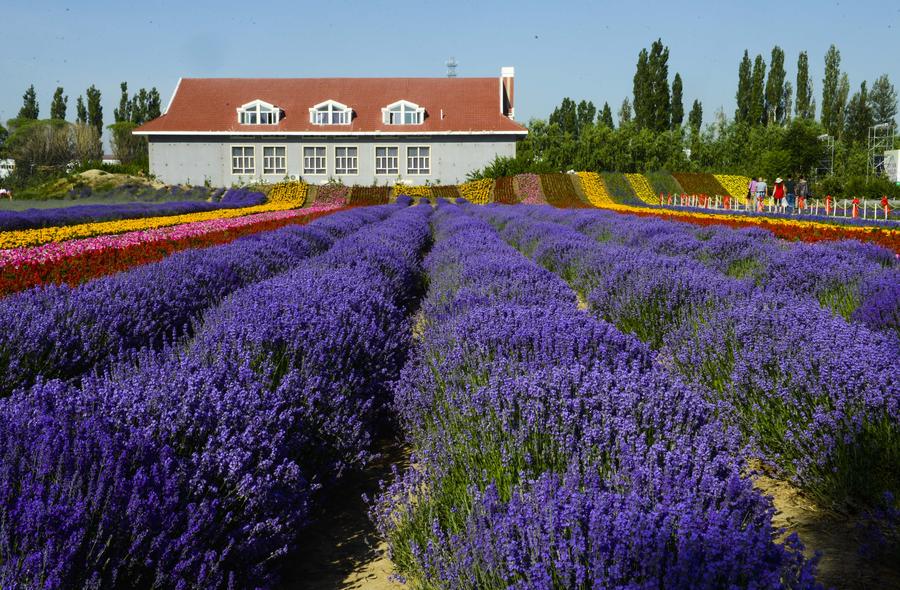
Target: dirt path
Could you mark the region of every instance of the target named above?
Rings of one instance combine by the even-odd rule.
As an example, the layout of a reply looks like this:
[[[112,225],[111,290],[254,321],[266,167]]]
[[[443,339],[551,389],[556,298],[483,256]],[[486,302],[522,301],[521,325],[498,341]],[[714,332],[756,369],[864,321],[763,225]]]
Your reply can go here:
[[[288,565],[283,577],[283,590],[328,590],[332,589],[399,590],[406,587],[391,580],[393,566],[387,555],[387,545],[380,540],[368,515],[368,507],[362,498],[363,493],[371,497],[379,490],[379,481],[390,479],[392,464],[402,471],[407,466],[408,450],[395,442],[387,441],[380,446],[381,458],[362,473],[347,477],[325,493],[325,498],[315,515],[317,522],[303,530],[300,545]]]
[[[862,556],[858,549],[866,543],[865,533],[858,525],[858,520],[820,509],[796,488],[788,483],[765,475],[756,476],[756,487],[773,498],[776,511],[773,523],[776,527],[786,529],[787,533],[798,532],[810,556],[817,550],[822,552],[818,580],[827,588],[839,590],[900,589],[900,556],[880,555],[873,559]]]

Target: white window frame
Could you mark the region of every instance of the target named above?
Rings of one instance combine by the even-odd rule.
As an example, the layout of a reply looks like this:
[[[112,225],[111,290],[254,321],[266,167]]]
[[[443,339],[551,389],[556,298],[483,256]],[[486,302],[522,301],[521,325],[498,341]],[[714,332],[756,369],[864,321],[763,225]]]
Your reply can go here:
[[[327,175],[328,166],[327,168],[328,161],[328,152],[327,145],[302,145],[301,147],[302,165],[303,175]],[[318,149],[320,148],[324,150],[324,155],[322,156],[323,167],[319,173],[320,168],[307,168],[307,162],[306,149]],[[312,157],[317,160],[320,156],[316,155]]]
[[[359,145],[341,144],[337,144],[333,146],[334,172],[335,175],[346,176],[359,176]],[[353,172],[340,172],[341,169],[338,165],[338,149],[355,149],[357,154],[353,157],[356,165]],[[345,158],[349,158],[351,156],[342,156]],[[351,170],[351,168],[346,168],[346,170]]]
[[[270,175],[287,175],[287,161],[288,147],[285,145],[280,145],[271,144],[262,146],[263,163],[262,168],[262,173]],[[275,150],[279,148],[283,150],[283,155],[281,156],[276,155],[266,156],[266,150],[269,149]],[[274,161],[274,165],[270,167],[267,161],[270,157]],[[283,166],[279,167],[277,165],[279,157],[282,161]]]
[[[314,125],[324,126],[335,125],[350,125],[352,121],[353,110],[346,105],[337,101],[329,99],[310,108],[309,107],[310,123]],[[325,115],[324,120],[319,116]]]
[[[229,146],[229,152],[231,160],[231,174],[237,176],[251,175],[255,174],[255,145],[236,144]],[[240,168],[235,168],[235,158],[240,158],[245,165]],[[239,148],[243,150],[241,156],[234,156],[234,148]],[[252,166],[248,169],[246,166],[248,156],[251,160]],[[249,156],[245,155],[247,149],[251,150]]]
[[[280,108],[262,100],[258,99],[236,108],[238,124],[243,125],[266,125],[273,126],[278,124],[281,119],[281,112]],[[265,123],[261,122],[263,114],[272,115],[273,120]],[[245,122],[250,115],[255,116],[256,122]]]
[[[386,125],[423,125],[425,117],[425,108],[406,100],[399,100],[382,108],[382,122]],[[408,112],[415,116],[415,121],[411,123],[405,122],[405,116]],[[391,122],[391,114],[400,113],[401,122]]]
[[[374,174],[377,176],[393,176],[400,175],[400,162],[399,153],[400,145],[375,145],[373,150],[374,170]],[[387,149],[393,148],[397,150],[397,154],[396,158],[397,162],[397,170],[392,172],[387,168],[385,168],[385,172],[379,172],[378,163],[378,151],[381,147]],[[385,158],[389,158],[391,157],[386,155]]]
[[[431,174],[431,145],[406,145],[406,174],[412,176],[427,176]],[[420,160],[424,157],[427,161],[427,167],[410,167],[410,157],[409,152],[412,148],[417,150],[424,149],[428,150],[428,156],[422,156],[417,153],[416,159]]]

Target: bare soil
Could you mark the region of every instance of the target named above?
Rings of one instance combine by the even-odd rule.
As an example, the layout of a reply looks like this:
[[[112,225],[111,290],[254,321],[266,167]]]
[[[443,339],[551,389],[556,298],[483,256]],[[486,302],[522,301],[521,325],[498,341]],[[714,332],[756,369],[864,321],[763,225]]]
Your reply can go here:
[[[821,552],[817,578],[825,587],[841,590],[900,589],[900,554],[890,555],[886,552],[866,558],[859,549],[870,541],[858,518],[821,509],[794,486],[787,482],[763,474],[756,477],[756,487],[773,498],[776,513],[773,522],[776,527],[785,529],[784,537],[796,531],[805,546],[807,554],[811,556],[817,551]]]
[[[285,568],[282,587],[286,590],[328,590],[333,589],[400,590],[406,587],[391,579],[394,567],[387,554],[387,546],[378,536],[368,514],[368,506],[361,495],[374,496],[380,489],[379,482],[390,480],[393,464],[402,471],[408,464],[409,450],[395,441],[386,441],[380,445],[381,456],[363,472],[346,477],[326,492],[324,501],[317,510],[316,522],[303,530],[298,549]]]

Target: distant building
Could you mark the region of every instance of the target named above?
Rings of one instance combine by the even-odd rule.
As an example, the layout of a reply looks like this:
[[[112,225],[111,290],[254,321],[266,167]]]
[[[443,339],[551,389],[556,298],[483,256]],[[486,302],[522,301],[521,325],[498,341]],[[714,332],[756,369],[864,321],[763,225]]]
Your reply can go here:
[[[13,171],[15,167],[15,160],[11,159],[0,159],[0,179],[8,177]]]
[[[165,114],[134,131],[149,139],[150,172],[165,183],[199,183],[207,180],[218,187],[260,179],[273,183],[288,177],[299,177],[316,184],[338,179],[347,184],[394,184],[455,183],[464,181],[467,174],[490,163],[497,156],[515,156],[515,142],[525,136],[528,130],[514,121],[514,69],[505,67],[498,78],[331,78],[289,79],[180,79]]]
[[[113,155],[109,154],[104,154],[102,157],[102,164],[109,165],[120,165],[120,160]]]

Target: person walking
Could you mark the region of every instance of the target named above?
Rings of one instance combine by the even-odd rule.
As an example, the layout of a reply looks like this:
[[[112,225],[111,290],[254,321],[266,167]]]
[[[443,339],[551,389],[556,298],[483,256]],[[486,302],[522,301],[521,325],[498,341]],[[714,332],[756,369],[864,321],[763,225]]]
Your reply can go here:
[[[785,201],[786,209],[791,210],[794,208],[796,195],[795,190],[795,183],[793,180],[791,175],[789,175],[785,183],[786,203]]]
[[[783,202],[785,194],[785,186],[782,177],[777,177],[773,186],[773,191],[772,196],[775,209],[778,212],[783,210]]]
[[[757,202],[757,212],[762,212],[765,198],[768,196],[767,191],[768,188],[764,178],[760,177],[755,186],[755,191]]]
[[[800,176],[799,180],[796,186],[796,193],[798,210],[802,212],[805,207],[806,200],[809,196],[809,186],[804,176]]]
[[[746,199],[747,201],[748,211],[751,207],[756,197],[756,191],[757,177],[752,177],[749,183],[748,192]]]

